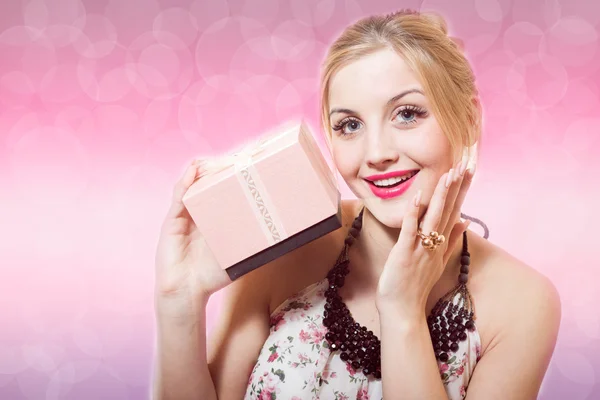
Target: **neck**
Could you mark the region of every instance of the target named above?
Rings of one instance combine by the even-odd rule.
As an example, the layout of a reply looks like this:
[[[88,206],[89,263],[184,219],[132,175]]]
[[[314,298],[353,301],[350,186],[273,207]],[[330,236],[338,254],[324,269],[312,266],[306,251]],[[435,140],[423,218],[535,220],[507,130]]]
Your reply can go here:
[[[359,238],[351,247],[349,256],[351,263],[358,267],[352,268],[352,274],[355,281],[360,282],[364,285],[370,287],[376,287],[391,250],[398,240],[401,228],[391,228],[383,224],[379,221],[365,208],[363,215],[363,223]],[[453,274],[455,269],[453,266],[458,266],[462,250],[462,239],[461,237],[452,252],[453,253],[449,258],[444,271],[440,279],[445,278],[447,274]],[[449,278],[458,279],[458,272]]]

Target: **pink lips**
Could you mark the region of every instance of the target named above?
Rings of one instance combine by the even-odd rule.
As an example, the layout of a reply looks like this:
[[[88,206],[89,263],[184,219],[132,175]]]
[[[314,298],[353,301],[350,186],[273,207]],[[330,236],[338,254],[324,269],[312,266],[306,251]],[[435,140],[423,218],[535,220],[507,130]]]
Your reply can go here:
[[[403,176],[415,171],[419,171],[417,170],[401,170],[397,171],[389,172],[387,173],[374,175],[366,177],[364,178],[370,181],[374,181],[379,180],[391,178]]]
[[[403,182],[399,185],[395,187],[389,188],[381,188],[374,185],[372,181],[366,180],[369,186],[374,195],[383,199],[387,199],[399,196],[406,192],[411,185],[415,178],[419,174],[417,173],[407,180]],[[396,172],[395,176],[403,175],[401,174],[397,174]],[[384,178],[375,178],[378,179],[386,179]],[[403,173],[409,172],[408,170]]]

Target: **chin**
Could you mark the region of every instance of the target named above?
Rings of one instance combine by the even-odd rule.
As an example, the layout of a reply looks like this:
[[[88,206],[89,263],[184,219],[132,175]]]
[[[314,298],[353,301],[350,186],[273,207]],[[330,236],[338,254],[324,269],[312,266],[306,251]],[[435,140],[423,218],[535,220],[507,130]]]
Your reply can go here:
[[[378,200],[381,200],[377,198],[375,199],[368,199],[364,200],[366,207],[373,216],[381,223],[389,228],[400,229],[402,225],[405,207],[403,202],[385,202],[383,203]]]

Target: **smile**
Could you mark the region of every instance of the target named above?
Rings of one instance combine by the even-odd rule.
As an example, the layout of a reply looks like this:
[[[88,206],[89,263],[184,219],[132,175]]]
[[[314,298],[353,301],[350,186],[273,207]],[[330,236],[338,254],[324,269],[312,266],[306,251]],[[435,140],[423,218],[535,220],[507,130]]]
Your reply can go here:
[[[411,185],[419,171],[413,171],[404,176],[373,181],[366,180],[370,188],[374,195],[383,199],[387,199],[399,196],[405,192]]]

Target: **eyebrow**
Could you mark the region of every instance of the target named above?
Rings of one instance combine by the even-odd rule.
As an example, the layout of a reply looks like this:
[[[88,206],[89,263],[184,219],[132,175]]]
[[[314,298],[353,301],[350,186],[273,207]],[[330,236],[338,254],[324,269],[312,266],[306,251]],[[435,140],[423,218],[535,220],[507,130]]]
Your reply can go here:
[[[419,93],[424,96],[424,93],[419,89],[414,88],[416,89],[410,89],[402,92],[388,100],[387,104],[386,102],[386,107],[400,99],[405,96],[411,93]],[[355,112],[349,109],[343,108],[333,108],[329,114],[330,118],[334,113],[346,113],[350,114],[355,113]]]

